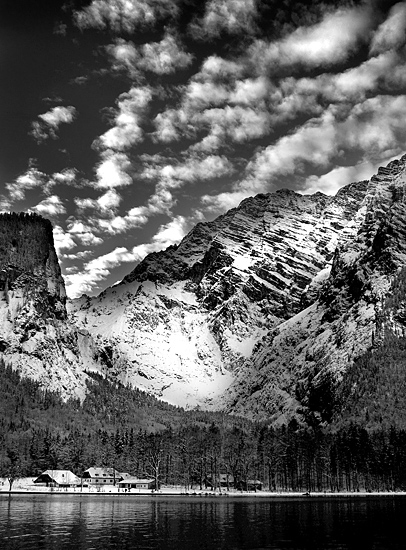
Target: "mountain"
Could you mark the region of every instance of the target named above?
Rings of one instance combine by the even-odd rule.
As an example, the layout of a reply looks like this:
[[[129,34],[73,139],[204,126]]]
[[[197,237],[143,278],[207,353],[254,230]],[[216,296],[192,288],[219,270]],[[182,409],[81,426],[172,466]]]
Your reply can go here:
[[[345,242],[356,235],[362,217],[358,213],[369,183],[365,181],[345,186],[334,198],[318,193],[305,197],[287,189],[246,199],[237,207],[211,222],[198,224],[178,245],[148,256],[119,284],[92,298],[85,296],[68,304],[71,319],[79,328],[91,334],[97,346],[110,361],[108,373],[172,403],[187,407],[223,408],[226,396],[229,410],[233,410],[232,399],[239,394],[235,384],[240,384],[240,374],[251,369],[250,359],[259,342],[280,325],[316,299],[318,290],[328,275],[338,241]],[[236,410],[247,413],[236,405]]]
[[[369,182],[364,197],[354,218],[354,222],[358,229],[351,239],[340,237],[337,243],[330,274],[321,287],[318,298],[313,304],[269,332],[257,346],[249,360],[240,366],[234,380],[223,399],[227,409],[236,413],[283,423],[293,417],[306,420],[330,421],[335,411],[336,397],[355,363],[371,350],[380,350],[388,341],[388,335],[399,337],[405,334],[405,295],[403,291],[394,301],[393,292],[404,279],[403,269],[406,263],[406,219],[405,202],[406,180],[405,168],[406,156],[382,169]],[[384,355],[380,351],[362,362],[365,378],[373,380],[373,357],[379,357],[382,364]],[[399,373],[397,379],[392,376],[392,383],[401,380],[404,388],[403,374]],[[360,381],[360,372],[356,378],[352,378],[354,386]],[[385,370],[385,363],[377,369]],[[355,386],[346,396],[356,391]]]
[[[84,397],[87,376],[84,372],[85,368],[99,369],[95,360],[84,361],[79,350],[80,335],[67,319],[65,287],[54,246],[52,226],[50,222],[35,214],[0,214],[0,358],[23,375],[40,381],[42,386],[59,393],[65,398],[72,396]]]
[[[218,410],[279,424],[293,420],[307,425],[334,422],[357,415],[377,424],[393,410],[389,395],[395,395],[397,416],[402,419],[401,390],[391,394],[390,386],[406,387],[402,366],[406,323],[406,216],[405,212],[406,156],[381,169],[370,180],[346,185],[333,197],[321,194],[303,195],[287,190],[254,196],[211,222],[197,224],[179,244],[149,255],[119,283],[96,296],[66,301],[64,285],[53,244],[51,224],[37,215],[5,214],[0,217],[0,359],[50,389],[58,390],[63,398],[85,396],[89,371],[99,372],[109,380],[132,385],[170,403],[185,407]],[[368,402],[377,404],[371,411]]]

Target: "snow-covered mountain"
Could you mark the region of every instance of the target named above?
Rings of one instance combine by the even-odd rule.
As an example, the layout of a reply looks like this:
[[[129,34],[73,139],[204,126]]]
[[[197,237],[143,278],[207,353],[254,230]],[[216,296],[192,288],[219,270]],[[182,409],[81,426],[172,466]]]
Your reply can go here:
[[[321,287],[318,299],[308,307],[269,332],[257,346],[249,360],[240,366],[233,382],[222,398],[228,410],[241,414],[283,422],[292,417],[307,419],[316,411],[319,418],[329,420],[334,390],[343,378],[349,366],[369,349],[380,345],[385,324],[397,334],[405,334],[406,318],[398,313],[406,308],[404,301],[392,305],[392,311],[382,311],[393,280],[406,265],[406,188],[405,157],[383,168],[369,181],[366,193],[354,218],[357,231],[349,240],[346,235],[338,239],[329,277]]]
[[[131,384],[180,406],[223,410],[255,418],[283,422],[293,418],[307,422],[330,419],[333,393],[355,359],[380,343],[385,324],[399,334],[406,334],[406,303],[397,299],[382,313],[394,279],[406,263],[406,156],[379,170],[371,180],[350,184],[331,197],[319,193],[303,196],[287,189],[246,199],[239,206],[211,222],[198,224],[178,245],[147,256],[124,280],[96,297],[85,297],[66,303],[65,290],[53,244],[50,223],[36,215],[0,215],[0,357],[26,375],[39,379],[47,389],[58,389],[64,397],[85,395],[87,370],[101,370],[109,379]]]
[[[223,408],[225,395],[231,408],[230,386],[234,395],[239,395],[236,386],[258,343],[274,329],[300,311],[317,297],[319,287],[328,276],[338,241],[345,242],[354,238],[363,217],[357,214],[367,189],[367,181],[345,186],[334,198],[321,194],[303,196],[287,189],[246,199],[236,208],[211,222],[198,224],[178,245],[148,256],[118,285],[109,288],[96,298],[83,297],[69,304],[71,319],[82,329],[88,331],[110,360],[109,374],[173,403],[188,407]]]

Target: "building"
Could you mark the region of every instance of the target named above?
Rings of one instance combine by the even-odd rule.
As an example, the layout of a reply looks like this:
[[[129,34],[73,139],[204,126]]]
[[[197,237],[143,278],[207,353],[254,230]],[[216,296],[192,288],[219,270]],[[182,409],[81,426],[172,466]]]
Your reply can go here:
[[[237,484],[237,488],[242,491],[261,491],[263,486],[262,482],[258,480],[249,479],[245,481],[241,481]]]
[[[215,488],[224,488],[229,489],[234,488],[235,484],[234,483],[234,477],[229,474],[220,473],[216,475],[212,474],[208,474],[208,475],[205,481],[205,485],[210,487],[214,489]]]
[[[38,478],[34,480],[34,483],[40,486],[53,487],[72,487],[81,485],[81,479],[70,471],[68,470],[45,470]]]
[[[118,483],[118,487],[125,489],[146,489],[150,490],[156,488],[155,484],[155,480],[151,479],[140,479],[133,477],[129,477],[131,478],[124,479]]]
[[[127,474],[123,474],[112,468],[92,467],[83,472],[82,476],[82,480],[84,485],[100,486],[115,485],[120,481],[124,479]]]

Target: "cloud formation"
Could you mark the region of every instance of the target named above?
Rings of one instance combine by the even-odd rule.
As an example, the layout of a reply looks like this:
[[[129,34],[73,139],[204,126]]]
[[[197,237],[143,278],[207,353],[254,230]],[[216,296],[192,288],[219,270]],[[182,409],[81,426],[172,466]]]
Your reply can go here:
[[[391,49],[395,49],[404,45],[406,41],[406,2],[401,2],[391,8],[388,18],[379,26],[372,39],[370,46],[370,51],[372,55],[375,55]]]
[[[106,274],[122,272],[118,266],[140,261],[145,255],[179,241],[194,222],[210,219],[255,193],[269,192],[285,186],[306,193],[319,190],[332,194],[351,180],[363,179],[395,155],[404,153],[405,131],[406,2],[375,2],[347,0],[343,2],[264,2],[257,0],[187,0],[89,0],[85,8],[73,12],[74,27],[57,23],[58,40],[75,42],[75,48],[93,45],[81,58],[77,74],[70,73],[67,88],[46,89],[41,96],[54,108],[32,117],[31,133],[41,146],[28,156],[37,156],[24,173],[7,183],[1,201],[2,208],[27,208],[51,217],[56,226],[55,237],[67,268],[70,293],[96,292]],[[77,135],[77,143],[68,142],[67,135]],[[62,131],[62,125],[74,122],[67,133]]]
[[[34,121],[32,124],[31,134],[38,143],[40,143],[48,138],[57,139],[57,131],[61,124],[71,124],[78,114],[74,106],[69,106],[65,107],[61,106],[56,106],[47,112],[42,114],[38,115],[38,121]]]
[[[107,28],[117,33],[124,32],[130,33],[134,32],[137,28],[146,26],[149,27],[153,26],[157,21],[166,16],[176,17],[178,14],[178,8],[176,0],[92,0],[89,6],[74,13],[74,20],[76,24],[80,29],[95,28],[102,30]]]
[[[256,41],[251,47],[249,54],[255,71],[265,73],[283,67],[299,64],[309,67],[317,67],[330,66],[345,61],[356,50],[360,43],[365,42],[373,25],[372,11],[364,5],[360,7],[340,9],[334,12],[328,12],[320,22],[307,27],[300,27],[290,34],[278,41],[270,42],[263,40]]]
[[[208,38],[218,37],[225,32],[232,34],[238,34],[243,33],[254,34],[256,29],[255,21],[258,16],[257,7],[257,2],[254,0],[209,0],[206,4],[204,16],[199,20],[194,22],[190,27],[191,33],[197,38],[210,37]]]

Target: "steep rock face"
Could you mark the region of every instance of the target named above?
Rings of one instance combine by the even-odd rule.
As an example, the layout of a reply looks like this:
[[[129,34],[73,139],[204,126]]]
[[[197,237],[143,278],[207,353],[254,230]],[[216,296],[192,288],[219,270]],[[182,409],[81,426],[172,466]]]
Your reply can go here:
[[[93,359],[87,365],[81,360],[78,345],[78,336],[67,320],[65,286],[54,247],[51,223],[37,215],[29,214],[1,214],[0,219],[0,356],[6,363],[10,364],[24,375],[40,380],[45,388],[61,392],[62,397],[76,396],[83,397],[85,390],[85,375],[82,369],[96,363]]]
[[[275,421],[285,421],[294,416],[307,420],[314,414],[320,419],[329,421],[335,390],[350,364],[367,350],[380,343],[382,328],[382,304],[389,291],[392,280],[405,264],[406,260],[406,156],[382,169],[370,181],[364,198],[353,220],[358,229],[353,238],[348,238],[345,231],[338,241],[330,273],[321,285],[318,299],[310,306],[268,333],[256,348],[251,358],[240,366],[233,383],[220,401],[228,404],[228,411],[260,418],[269,418]],[[394,311],[393,317],[398,332],[404,331],[398,311]]]
[[[339,237],[344,244],[357,233],[362,217],[356,215],[367,188],[367,182],[361,182],[342,188],[335,198],[318,193],[307,197],[287,190],[246,199],[236,208],[211,222],[198,224],[178,245],[148,256],[119,284],[93,298],[83,297],[69,304],[70,315],[78,326],[91,334],[100,350],[104,350],[111,357],[109,373],[171,402],[185,406],[220,406],[218,398],[230,385],[260,340],[276,327],[316,299],[321,284],[329,270]]]

